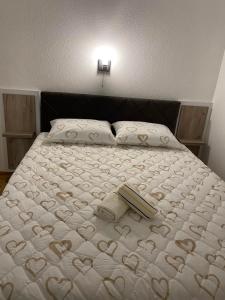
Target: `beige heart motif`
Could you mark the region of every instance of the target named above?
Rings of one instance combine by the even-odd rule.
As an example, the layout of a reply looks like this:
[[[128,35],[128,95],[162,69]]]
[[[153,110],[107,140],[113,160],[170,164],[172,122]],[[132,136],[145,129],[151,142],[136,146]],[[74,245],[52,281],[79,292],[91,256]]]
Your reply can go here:
[[[151,128],[149,129],[148,127],[147,131],[151,134],[153,134],[157,133],[157,129]]]
[[[175,222],[178,217],[178,214],[177,213],[173,211],[169,211],[166,216],[166,219],[171,221]]]
[[[90,161],[89,165],[93,168],[99,168],[100,166],[100,164],[96,163],[91,163]]]
[[[168,136],[160,136],[160,140],[162,144],[167,145],[169,143],[170,139]]]
[[[128,212],[129,217],[130,217],[135,221],[140,223],[142,219],[142,217],[138,214],[132,210],[130,209]]]
[[[110,174],[110,169],[101,169],[101,172],[106,174]]]
[[[127,181],[127,178],[124,176],[119,176],[118,178],[123,182]]]
[[[59,219],[64,222],[66,222],[67,219],[73,215],[73,212],[69,210],[59,210],[55,211],[55,216]]]
[[[73,204],[76,209],[82,209],[88,205],[88,203],[89,202],[80,200],[76,200],[72,202],[74,203]]]
[[[54,241],[50,242],[49,247],[59,258],[62,258],[62,256],[65,252],[70,250],[72,247],[72,242],[69,240],[63,240],[59,241]]]
[[[19,215],[19,217],[24,223],[25,224],[31,220],[33,216],[33,212],[26,212],[28,213],[24,212],[20,212]]]
[[[47,190],[54,188],[59,188],[59,187],[58,183],[51,182],[45,181],[47,182],[42,183],[43,187]]]
[[[64,180],[65,181],[71,181],[74,177],[70,174],[65,174],[61,176]]]
[[[117,138],[119,144],[123,144],[127,142],[128,136],[122,136]]]
[[[51,225],[39,226],[41,225],[35,225],[32,227],[32,231],[33,231],[35,235],[40,235],[40,237],[42,237],[49,234],[52,234],[54,230],[54,227]]]
[[[79,187],[83,190],[85,191],[89,191],[90,187],[90,184],[86,182],[81,182],[83,183],[76,185]]]
[[[47,167],[47,163],[45,162],[41,162],[39,163],[40,165],[41,166],[45,168]]]
[[[138,191],[142,191],[146,190],[147,186],[146,184],[137,184],[139,185],[134,185],[137,189]]]
[[[35,174],[35,175],[32,176],[33,179],[38,182],[40,180],[44,177],[40,176],[39,176]]]
[[[192,179],[196,184],[203,185],[203,183],[202,178],[194,178]]]
[[[152,253],[156,248],[156,243],[152,240],[138,240],[137,243],[138,246],[146,251],[151,253],[152,255]]]
[[[14,256],[19,252],[23,250],[24,249],[26,245],[26,241],[22,241],[18,242],[14,240],[10,240],[12,241],[7,242],[6,247],[7,252],[11,255]]]
[[[203,171],[201,172],[196,172],[199,174],[205,176],[203,177],[208,177],[210,174],[211,173],[207,171]]]
[[[102,164],[106,164],[108,161],[109,160],[105,157],[101,157],[96,160]],[[90,152],[89,156],[91,154]]]
[[[123,294],[125,287],[125,281],[124,277],[120,276],[118,276],[113,279],[109,278],[105,278],[103,281],[103,283],[106,289],[110,296],[116,299],[118,299],[122,300],[123,298]]]
[[[73,196],[72,192],[59,192],[55,195],[58,197],[62,200],[64,201],[68,199],[69,198],[73,197]]]
[[[150,177],[152,180],[153,176],[149,174],[149,176],[139,175],[139,178],[143,181],[147,181]]]
[[[153,231],[153,233],[162,235],[163,237],[167,237],[167,236],[170,232],[171,230],[169,226],[165,225],[150,225],[149,229],[150,229],[152,233]]]
[[[221,255],[217,255],[207,254],[205,257],[207,261],[211,264],[216,266],[222,269],[223,270],[225,270],[225,257],[224,257]]]
[[[106,193],[101,191],[102,192],[93,192],[91,193],[93,197],[94,197],[101,200],[105,197]]]
[[[174,201],[170,201],[171,206],[175,208],[182,208],[180,209],[184,208],[184,203],[177,201],[179,202]]]
[[[202,289],[209,295],[214,299],[216,295],[218,288],[219,290],[220,285],[220,281],[217,277],[217,276],[213,274],[209,274],[205,276],[204,276],[200,274],[195,274],[194,277],[200,288]],[[212,287],[212,282],[215,285],[213,286]]]
[[[63,130],[65,127],[65,125],[63,124],[57,124],[56,128],[59,130]]]
[[[73,284],[71,280],[66,278],[50,277],[49,277],[46,282],[46,289],[51,297],[54,299],[52,300],[58,300],[65,299],[73,289]]]
[[[180,176],[180,177],[184,177],[184,173],[181,171],[174,171],[174,174]]]
[[[99,175],[95,175],[91,174],[89,176],[90,180],[94,180],[92,179],[97,180],[98,180],[98,181],[102,179],[103,178]],[[115,185],[111,183],[107,183],[109,182],[105,183],[104,182],[104,186],[107,186],[107,184],[114,187]]]
[[[109,255],[109,256],[113,256],[115,252],[118,247],[118,246],[117,242],[116,242],[112,240],[108,241],[109,242],[102,240],[98,242],[97,247],[99,250],[100,251],[105,253]]]
[[[91,141],[96,141],[96,140],[99,136],[100,135],[96,132],[91,132],[91,134],[90,132],[88,136]]]
[[[138,169],[142,171],[146,168],[145,165],[133,165],[133,167]]]
[[[89,240],[92,236],[96,229],[95,228],[93,225],[81,225],[83,226],[79,226],[76,230],[80,235],[82,237],[86,240]]]
[[[6,205],[10,208],[17,206],[18,206],[18,205],[20,201],[18,200],[7,200],[6,203]]]
[[[154,175],[152,176],[156,176],[160,174],[160,171],[154,170],[156,171],[152,171],[150,172]]]
[[[86,274],[92,267],[93,269],[93,259],[88,257],[80,258],[77,257],[72,260],[73,267],[74,266],[79,272],[83,272],[81,273]]]
[[[169,294],[169,285],[168,280],[162,277],[159,279],[152,277],[151,282],[152,288],[155,293],[160,299],[165,300],[168,298]]]
[[[4,299],[9,300],[11,300],[12,295],[14,290],[14,286],[13,283],[9,282],[5,282],[7,283],[2,284],[4,283],[0,283],[0,287],[4,296]]]
[[[116,169],[120,168],[121,167],[121,163],[112,163],[111,166]]]
[[[35,199],[40,195],[40,192],[36,191],[36,192],[31,191],[27,191],[25,194],[28,198]]]
[[[165,220],[167,216],[166,212],[162,211],[164,210],[159,209],[158,211],[161,216],[163,216],[163,217]]]
[[[170,169],[170,167],[166,165],[159,165],[159,169],[163,170],[164,171],[169,171]]]
[[[25,266],[26,270],[30,272],[34,277],[40,272],[47,266],[47,262],[46,258],[42,257],[37,258],[33,257],[30,258],[25,261]]]
[[[115,231],[121,235],[122,236],[126,237],[131,231],[131,230],[130,226],[126,225],[122,225],[122,226],[118,224],[116,225],[114,225],[114,227]]]
[[[177,246],[189,254],[193,254],[191,253],[195,250],[196,246],[195,242],[191,239],[185,239],[183,240],[176,240],[175,243]]]
[[[167,184],[162,184],[161,187],[162,188],[165,190],[170,191],[170,192],[173,191],[174,187],[174,186]]]
[[[70,163],[61,163],[60,165],[63,169],[67,169],[73,165]]]
[[[190,231],[191,231],[198,236],[201,237],[202,232],[206,230],[207,229],[203,226],[199,225],[190,225],[189,227]]]
[[[136,273],[138,267],[140,262],[139,259],[139,257],[135,254],[130,254],[128,255],[123,255],[122,258],[122,263],[126,266],[131,270],[135,272]]]
[[[137,131],[137,128],[135,127],[128,127],[130,126],[126,127],[127,131],[131,132],[132,133]]]
[[[16,188],[20,190],[21,189],[25,188],[27,185],[27,183],[25,182],[16,182],[12,184],[16,187]]]
[[[65,132],[65,134],[66,138],[71,139],[76,139],[77,135],[78,137],[78,132],[77,132],[73,130],[69,130]]]
[[[137,137],[138,139],[141,143],[141,145],[148,145],[147,141],[148,139],[148,135],[144,134],[138,134]]]
[[[109,191],[111,191],[117,187],[116,185],[109,182],[105,182],[104,184],[103,182],[104,187]]]
[[[183,269],[185,265],[185,261],[183,257],[179,256],[174,256],[166,255],[165,258],[166,262],[171,266],[178,272],[182,273]]]
[[[40,205],[48,211],[49,210],[55,206],[56,205],[56,201],[54,200],[47,200],[49,201],[45,200],[43,201],[42,202],[41,200]]]
[[[1,237],[8,234],[10,231],[11,230],[9,226],[7,225],[0,225],[0,237]]]
[[[196,199],[195,195],[191,194],[192,193],[189,194],[185,193],[181,193],[181,197],[182,195],[183,199],[186,199],[191,201],[195,201]]]
[[[9,195],[9,191],[4,191],[2,194],[3,197],[8,197]]]
[[[154,193],[150,193],[150,197],[151,196],[157,200],[159,201],[165,198],[165,194],[161,192],[156,192]]]

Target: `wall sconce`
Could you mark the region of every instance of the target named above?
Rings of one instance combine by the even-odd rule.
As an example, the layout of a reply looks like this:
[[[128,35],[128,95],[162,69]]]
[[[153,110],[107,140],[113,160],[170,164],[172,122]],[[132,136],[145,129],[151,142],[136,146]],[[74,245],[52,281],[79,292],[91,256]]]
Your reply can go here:
[[[100,59],[98,59],[97,68],[97,73],[100,74],[102,73],[110,75],[108,74],[110,74],[111,66],[111,60],[105,61],[104,61]]]
[[[112,63],[114,64],[116,60],[116,53],[115,49],[108,46],[103,46],[96,48],[94,53],[94,57],[95,65],[97,60],[97,73],[98,75],[102,75],[102,87],[104,87],[104,82],[105,76],[109,76],[111,71]]]

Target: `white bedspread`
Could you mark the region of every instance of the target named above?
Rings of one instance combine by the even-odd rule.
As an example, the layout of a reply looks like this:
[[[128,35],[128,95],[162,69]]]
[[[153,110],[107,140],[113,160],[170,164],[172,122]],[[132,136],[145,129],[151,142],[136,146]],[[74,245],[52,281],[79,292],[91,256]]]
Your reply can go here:
[[[155,148],[95,146],[43,144],[45,135],[41,134],[15,172],[0,199],[0,299],[20,300],[33,299],[141,299],[183,299],[225,299],[225,183],[192,154],[188,151],[178,151]],[[93,215],[94,209],[104,196],[126,181],[136,188],[146,198],[153,197],[159,212],[151,222],[143,219],[130,209],[119,223],[107,223]]]

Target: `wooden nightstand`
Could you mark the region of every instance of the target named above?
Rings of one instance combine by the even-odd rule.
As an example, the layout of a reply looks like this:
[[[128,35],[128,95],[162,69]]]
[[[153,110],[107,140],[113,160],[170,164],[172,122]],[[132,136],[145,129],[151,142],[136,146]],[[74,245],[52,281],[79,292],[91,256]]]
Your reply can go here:
[[[35,99],[35,95],[11,94],[3,94],[4,120],[5,118],[5,131],[3,134],[3,136],[6,140],[8,160],[8,169],[13,170],[16,168],[32,144],[35,138],[36,134],[36,120]]]
[[[202,147],[208,143],[205,140],[205,135],[204,133],[207,125],[207,121],[209,117],[210,111],[209,106],[195,106],[186,104],[182,104],[180,110],[179,118],[177,128],[176,136],[178,140],[188,148],[189,148],[191,152],[201,159],[202,157]]]
[[[11,172],[0,172],[0,195],[1,195],[9,179],[13,173]]]
[[[206,144],[205,143],[203,140],[194,140],[180,139],[179,141],[183,144],[194,154],[198,157],[200,156],[200,151],[202,146]]]

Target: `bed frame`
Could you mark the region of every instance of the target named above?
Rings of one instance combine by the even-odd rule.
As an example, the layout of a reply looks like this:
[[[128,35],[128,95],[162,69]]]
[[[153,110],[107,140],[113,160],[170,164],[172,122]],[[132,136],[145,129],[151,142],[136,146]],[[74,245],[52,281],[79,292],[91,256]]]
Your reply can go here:
[[[142,99],[93,95],[81,94],[60,93],[56,92],[41,92],[41,131],[48,132],[50,129],[50,121],[59,118],[82,118],[91,119],[106,120],[111,123],[122,120],[150,122],[163,124],[170,128],[173,133],[175,133],[180,106],[180,102],[178,101]]]

